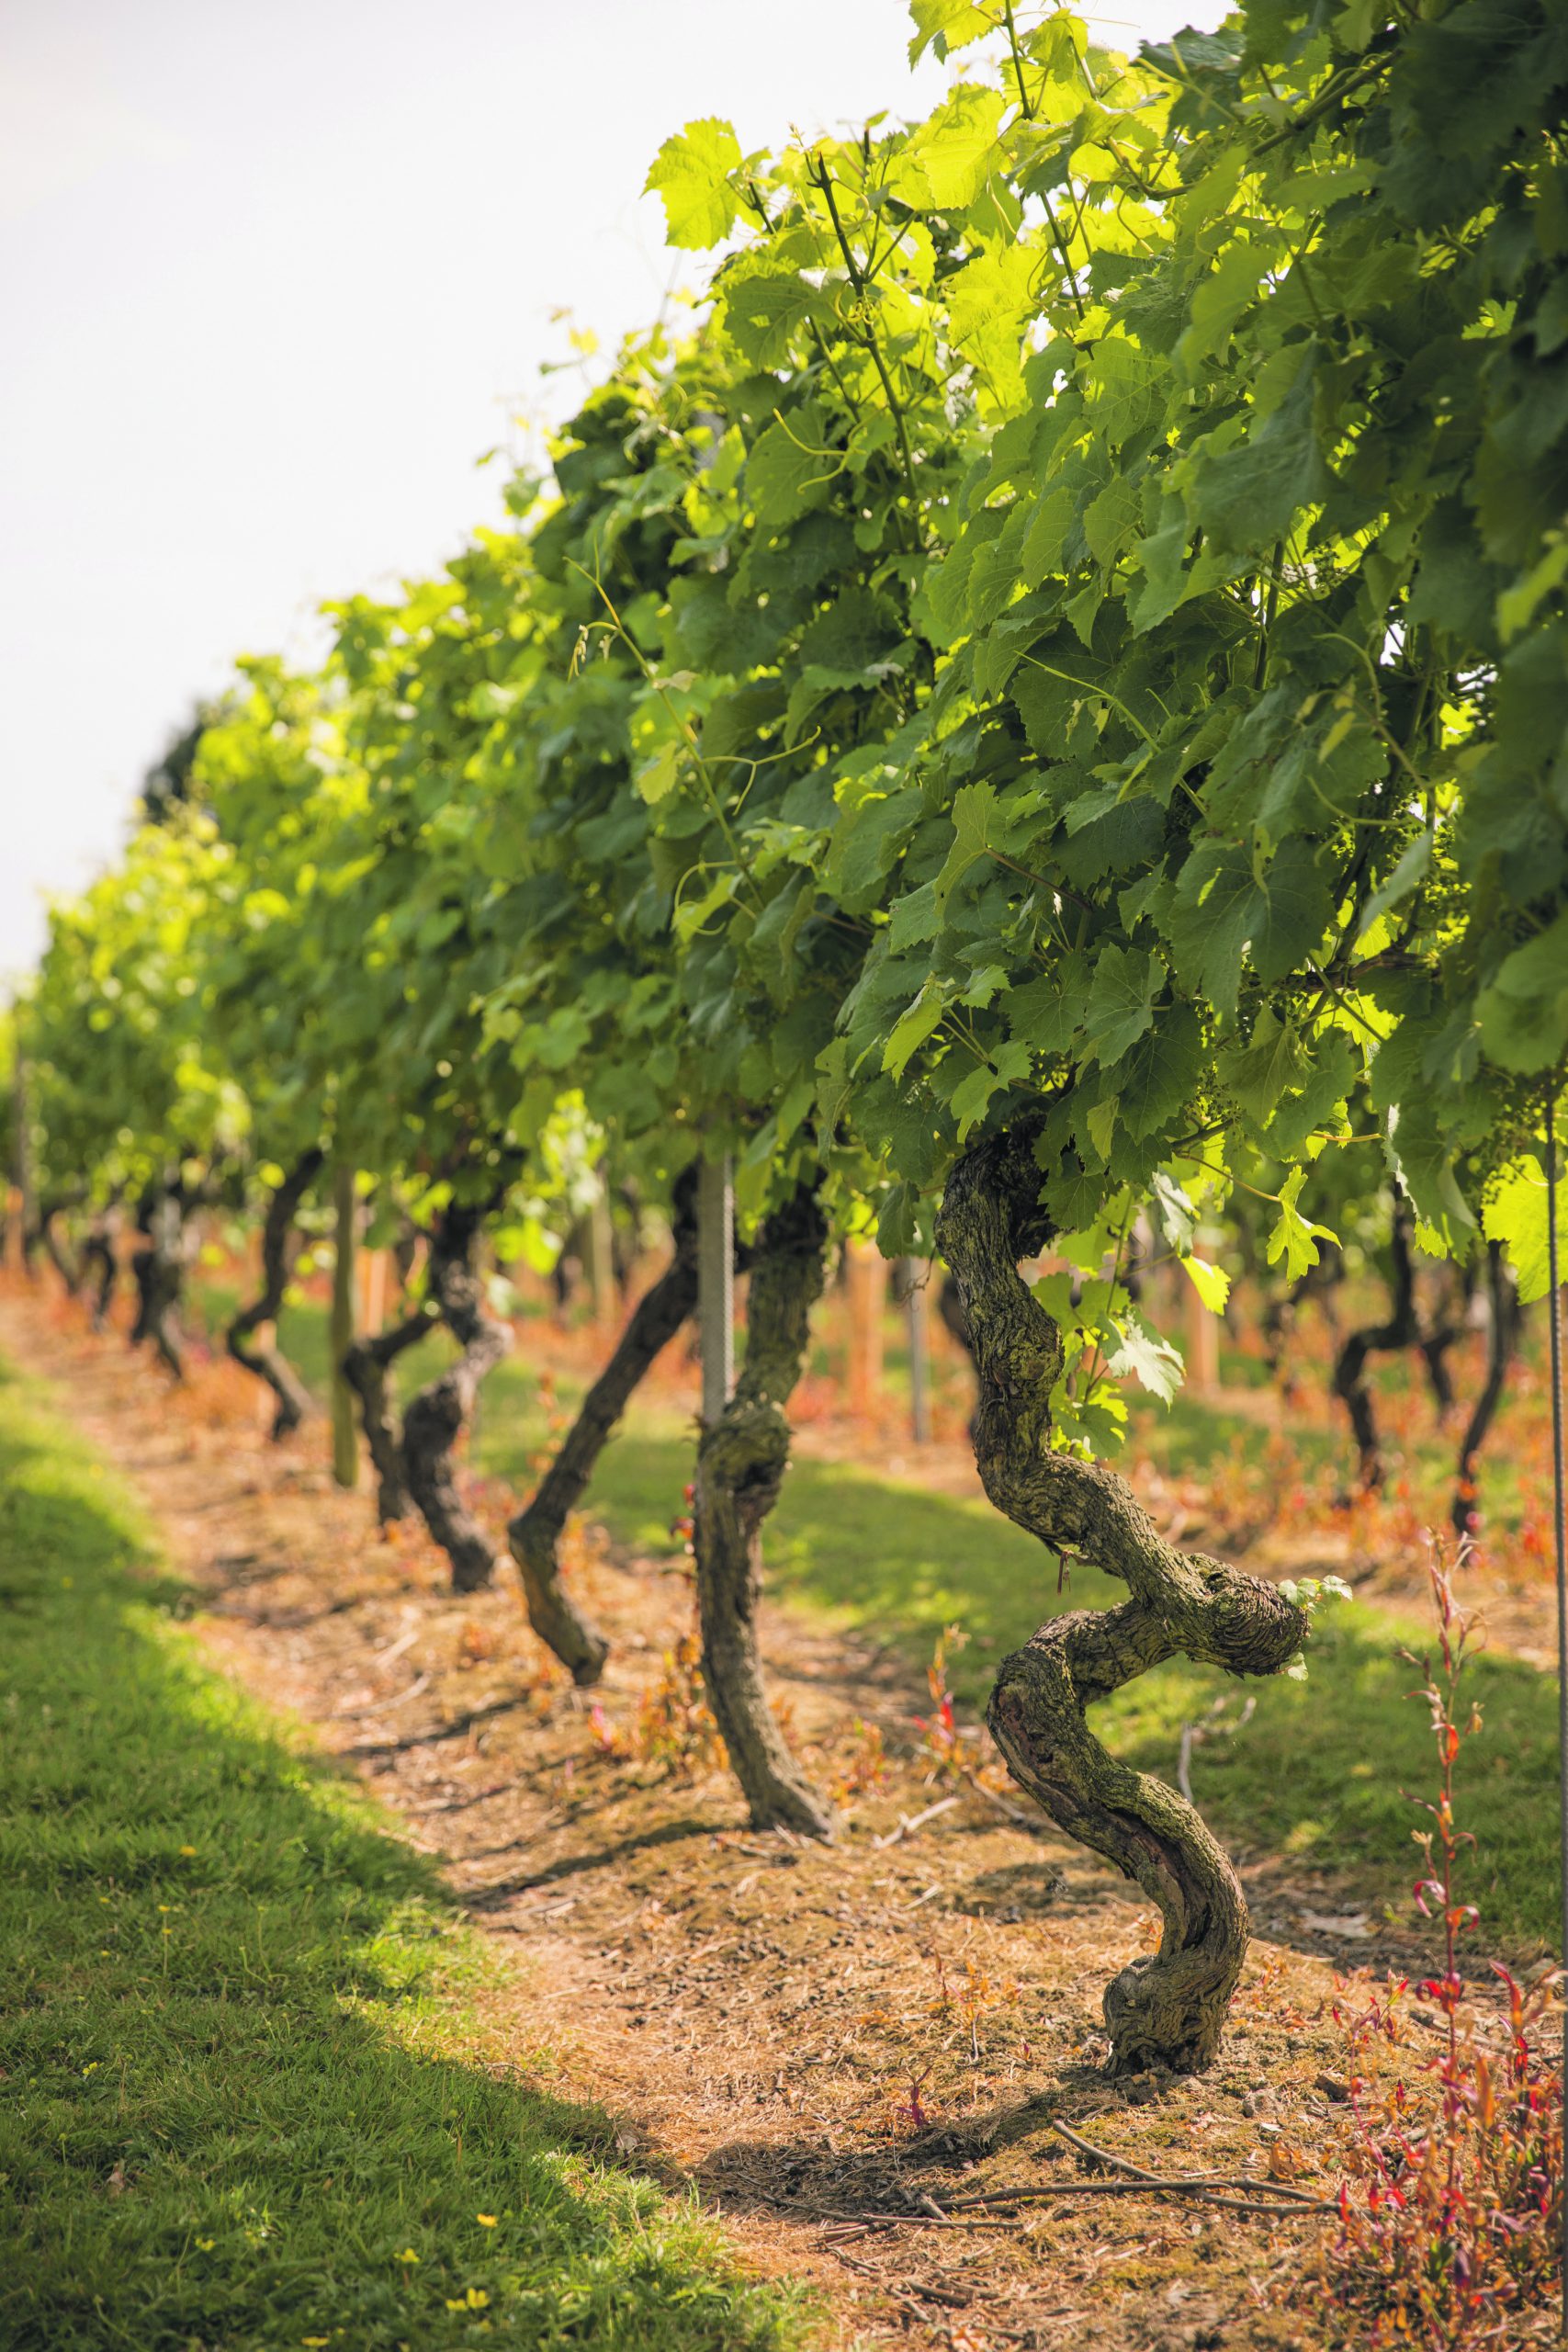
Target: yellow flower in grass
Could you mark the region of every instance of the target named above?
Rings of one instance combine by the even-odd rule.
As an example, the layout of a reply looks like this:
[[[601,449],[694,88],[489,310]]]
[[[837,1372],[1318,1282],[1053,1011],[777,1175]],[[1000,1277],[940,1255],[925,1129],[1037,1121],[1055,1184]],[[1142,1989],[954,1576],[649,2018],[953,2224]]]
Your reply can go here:
[[[411,2246],[401,2251],[395,2258],[405,2264],[417,2264],[421,2258],[416,2250]]]
[[[477,2222],[482,2226],[489,2228],[497,2226],[498,2217],[492,2214],[481,2213],[476,2215]]]

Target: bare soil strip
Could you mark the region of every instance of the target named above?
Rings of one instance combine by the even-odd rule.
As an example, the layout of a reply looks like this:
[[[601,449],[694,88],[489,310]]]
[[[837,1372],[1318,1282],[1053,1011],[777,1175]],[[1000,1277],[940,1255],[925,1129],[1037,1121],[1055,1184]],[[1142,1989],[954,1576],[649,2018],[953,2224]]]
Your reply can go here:
[[[208,1365],[179,1393],[67,1305],[11,1284],[0,1300],[0,1347],[26,1370],[58,1384],[71,1419],[141,1489],[177,1567],[205,1600],[199,1628],[209,1650],[251,1690],[306,1718],[438,1862],[458,1903],[524,1963],[506,1971],[492,2023],[523,2061],[553,2052],[558,2089],[609,2107],[627,2154],[724,2218],[749,2261],[814,2277],[828,2298],[828,2342],[1044,2350],[1084,2335],[1111,2347],[1280,2346],[1314,2340],[1269,2300],[1319,2220],[1238,2211],[1285,2182],[1318,2199],[1332,2192],[1344,2120],[1334,1967],[1284,1939],[1303,1914],[1333,1922],[1333,1890],[1268,1865],[1246,1874],[1258,1934],[1220,2064],[1202,2079],[1107,2084],[1098,2005],[1106,1978],[1157,1933],[1154,1915],[1075,1848],[1018,1825],[987,1796],[935,1780],[910,1744],[923,1696],[891,1658],[784,1611],[767,1611],[763,1646],[790,1738],[840,1800],[840,1836],[830,1849],[754,1834],[693,1712],[678,1654],[693,1621],[690,1582],[678,1565],[615,1554],[592,1528],[580,1531],[570,1574],[615,1646],[602,1690],[580,1694],[530,1634],[513,1585],[463,1600],[446,1592],[446,1562],[408,1528],[378,1542],[367,1500],[331,1487],[312,1430],[288,1449],[266,1444],[252,1386],[230,1365]],[[1121,2158],[1171,2176],[1218,2175],[1235,2186],[1203,2196],[1118,2189],[1054,2124]],[[1364,1967],[1402,1957],[1361,1941],[1347,1921],[1346,1959]],[[880,1731],[890,1760],[882,1784],[863,1787]]]

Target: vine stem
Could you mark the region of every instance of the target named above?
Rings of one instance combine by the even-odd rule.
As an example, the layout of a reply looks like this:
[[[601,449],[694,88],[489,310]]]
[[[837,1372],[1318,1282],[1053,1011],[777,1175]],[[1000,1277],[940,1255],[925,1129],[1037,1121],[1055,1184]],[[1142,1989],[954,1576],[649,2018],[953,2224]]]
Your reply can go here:
[[[1565,1476],[1563,1316],[1558,1231],[1558,1158],[1556,1134],[1557,1088],[1555,1079],[1548,1088],[1546,1102],[1546,1159],[1555,1551],[1559,1680],[1560,1802],[1562,1889],[1562,1960],[1568,1967],[1568,1480]],[[1561,2250],[1562,2257],[1562,2332],[1568,2338],[1568,2181],[1559,2180]],[[1568,2124],[1568,2010],[1564,2008],[1562,2096],[1564,2120]]]
[[[863,330],[863,345],[872,360],[882,386],[897,431],[907,492],[910,504],[909,521],[914,552],[919,552],[919,503],[911,451],[903,408],[897,396],[874,332],[868,321]],[[868,281],[856,260],[840,220],[831,172],[820,156],[811,175],[823,196],[855,297],[863,302],[865,299]]]

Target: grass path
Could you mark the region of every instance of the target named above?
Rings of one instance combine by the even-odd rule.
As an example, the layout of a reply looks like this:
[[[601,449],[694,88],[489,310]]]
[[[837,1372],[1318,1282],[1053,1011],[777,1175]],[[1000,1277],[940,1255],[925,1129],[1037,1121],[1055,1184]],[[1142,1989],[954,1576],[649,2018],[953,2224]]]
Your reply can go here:
[[[472,2005],[504,1964],[456,1915],[431,1867],[385,1827],[383,1815],[283,1725],[201,1664],[179,1621],[188,1607],[121,1484],[0,1366],[0,2340],[10,2352],[399,2352],[468,2344],[781,2350],[803,2335],[798,2297],[742,2279],[716,2232],[604,2158],[614,2139],[604,2117],[550,2095],[548,2052],[524,2069],[502,2061]]]

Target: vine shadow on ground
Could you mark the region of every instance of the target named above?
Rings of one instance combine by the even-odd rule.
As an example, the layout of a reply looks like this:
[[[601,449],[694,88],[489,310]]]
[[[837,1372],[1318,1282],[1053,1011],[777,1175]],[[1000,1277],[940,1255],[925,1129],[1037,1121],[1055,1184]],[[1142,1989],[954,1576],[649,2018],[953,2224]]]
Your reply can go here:
[[[1404,1792],[1423,1792],[1431,1777],[1430,1735],[1424,1713],[1408,1696],[1421,1678],[1403,1653],[1426,1648],[1428,1629],[1340,1604],[1317,1620],[1304,1683],[1280,1679],[1244,1686],[1257,1711],[1237,1736],[1202,1746],[1192,1765],[1196,1800],[1241,1861],[1276,1857],[1307,1873],[1328,1872],[1367,1902],[1404,1905],[1417,1811]],[[1062,1609],[1114,1607],[1124,1589],[1078,1562],[1059,1593],[1055,1558],[987,1507],[842,1464],[796,1459],[765,1536],[768,1588],[774,1598],[805,1605],[884,1644],[903,1660],[913,1683],[945,1625],[957,1623],[969,1638],[949,1662],[953,1691],[972,1718],[983,1709],[997,1662]],[[1472,1672],[1487,1733],[1476,1750],[1472,1818],[1481,1857],[1474,1889],[1490,1937],[1518,1950],[1554,1933],[1559,1883],[1555,1827],[1556,1702],[1554,1687],[1531,1666],[1505,1655],[1481,1656]],[[602,1457],[588,1506],[621,1544],[666,1548],[691,1457],[682,1433],[633,1422]],[[1228,1693],[1237,1714],[1243,1686],[1215,1671],[1179,1658],[1132,1683],[1095,1713],[1095,1726],[1119,1757],[1174,1781],[1182,1728]],[[484,1443],[487,1468],[523,1480],[531,1425],[515,1391],[493,1411]]]

